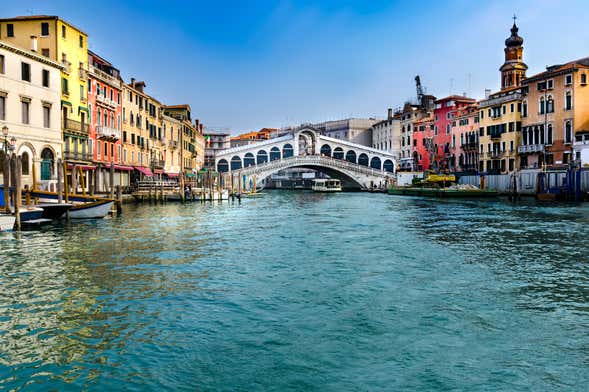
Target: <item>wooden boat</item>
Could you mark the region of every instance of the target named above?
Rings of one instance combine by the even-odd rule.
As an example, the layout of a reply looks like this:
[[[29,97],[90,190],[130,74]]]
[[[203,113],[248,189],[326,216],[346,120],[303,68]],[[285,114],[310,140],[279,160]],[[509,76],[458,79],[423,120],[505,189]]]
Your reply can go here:
[[[19,210],[20,216],[20,222],[36,221],[42,219],[43,211],[43,210],[44,209],[33,206],[21,206]]]
[[[499,196],[499,192],[491,190],[471,189],[441,188],[429,187],[397,187],[393,186],[387,192],[392,195],[415,196],[442,198],[490,198]]]
[[[329,192],[327,193],[336,192],[342,192],[341,181],[338,179],[313,179],[312,190],[315,192]]]
[[[113,201],[107,200],[101,200],[101,201],[82,203],[73,205],[69,211],[69,217],[72,219],[102,219],[108,215],[114,203]]]
[[[13,230],[16,219],[17,218],[13,215],[5,214],[0,214],[0,232]]]

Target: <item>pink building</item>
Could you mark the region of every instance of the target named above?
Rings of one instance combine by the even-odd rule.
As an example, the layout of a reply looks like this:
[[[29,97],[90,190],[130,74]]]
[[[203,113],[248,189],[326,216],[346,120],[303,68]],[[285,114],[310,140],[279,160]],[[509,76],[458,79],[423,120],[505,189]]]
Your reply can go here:
[[[432,160],[435,155],[435,151],[433,147],[434,129],[434,118],[431,114],[430,116],[418,120],[413,123],[413,138],[412,155],[417,165],[416,169],[419,171],[430,169]]]
[[[454,118],[451,129],[451,138],[449,167],[450,171],[461,172],[475,172],[478,170],[479,148],[479,106],[475,103],[455,110],[453,114]]]

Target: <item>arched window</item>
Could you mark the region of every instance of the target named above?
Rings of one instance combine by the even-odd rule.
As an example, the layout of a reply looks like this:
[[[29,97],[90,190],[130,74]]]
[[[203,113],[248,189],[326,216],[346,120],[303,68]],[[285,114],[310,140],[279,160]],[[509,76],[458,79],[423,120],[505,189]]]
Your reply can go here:
[[[292,145],[290,144],[285,144],[283,148],[282,154],[284,159],[285,158],[291,157],[294,155],[294,151]]]
[[[376,157],[373,157],[370,162],[370,167],[374,168],[375,169],[381,170],[381,162],[380,158]]]
[[[545,102],[544,97],[541,97],[539,103],[539,114],[544,114],[545,112]]]
[[[326,156],[331,156],[331,147],[327,144],[323,144],[320,150],[320,154]]]
[[[367,155],[363,153],[358,156],[358,163],[359,165],[368,166],[369,164],[369,159]]]
[[[384,161],[383,166],[383,170],[387,171],[388,172],[394,172],[394,165],[392,161],[387,159],[387,160]]]
[[[133,127],[134,123],[134,116],[131,110],[130,113],[130,117],[129,115],[130,121],[130,125],[132,125]]]
[[[554,102],[552,96],[548,96],[546,104],[546,111],[547,113],[551,113],[554,112]]]
[[[268,162],[268,154],[266,151],[262,150],[259,150],[257,154],[257,164],[260,164]]]
[[[101,125],[101,121],[102,117],[101,116],[102,114],[101,109],[98,109],[97,112],[97,119],[96,124],[100,126]]]
[[[217,171],[221,173],[224,173],[229,171],[229,166],[227,160],[223,159],[222,159],[218,162],[217,167]],[[134,152],[133,153],[134,155]]]
[[[333,158],[338,159],[344,159],[344,152],[342,148],[340,147],[336,147],[333,152]]]
[[[572,108],[572,95],[570,91],[567,91],[565,95],[565,110],[571,110]]]
[[[53,177],[54,157],[53,152],[48,148],[42,149],[41,158],[41,180],[49,180]]]
[[[565,143],[571,143],[572,141],[572,126],[570,121],[566,121],[565,124]]]
[[[21,156],[22,168],[22,175],[29,175],[29,155],[27,152],[23,152]]]

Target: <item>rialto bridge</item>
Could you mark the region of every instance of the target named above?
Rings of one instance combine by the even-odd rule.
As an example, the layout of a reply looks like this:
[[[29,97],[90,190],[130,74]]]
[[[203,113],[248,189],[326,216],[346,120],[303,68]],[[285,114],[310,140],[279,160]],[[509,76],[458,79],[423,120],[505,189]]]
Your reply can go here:
[[[215,157],[215,164],[218,172],[232,174],[240,184],[242,188],[246,188],[253,183],[260,183],[273,173],[290,168],[299,167],[312,169],[326,173],[331,177],[341,179],[344,187],[366,189],[383,185],[391,180],[396,170],[396,160],[392,154],[365,146],[321,135],[313,128],[302,128],[295,132],[281,137],[219,151]]]

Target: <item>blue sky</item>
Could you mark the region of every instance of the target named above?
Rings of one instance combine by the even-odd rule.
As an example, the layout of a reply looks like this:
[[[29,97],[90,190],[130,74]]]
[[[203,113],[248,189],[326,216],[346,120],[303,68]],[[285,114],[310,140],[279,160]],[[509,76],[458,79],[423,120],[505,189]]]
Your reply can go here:
[[[398,107],[415,95],[414,76],[419,73],[428,93],[441,97],[453,93],[482,98],[485,88],[496,90],[499,84],[498,68],[503,62],[504,39],[508,37],[512,14],[517,13],[520,33],[524,38],[524,60],[529,66],[529,75],[542,71],[545,66],[589,56],[589,8],[583,0],[562,2],[555,0],[478,2],[462,0],[447,2],[423,0],[419,2],[370,0],[288,1],[122,1],[80,2],[73,7],[69,1],[6,1],[0,13],[4,17],[32,14],[57,14],[89,33],[89,47],[119,67],[126,81],[133,77],[147,82],[147,92],[167,104],[190,103],[196,118],[200,118],[209,128],[240,131],[349,117],[385,116],[387,107]]]

